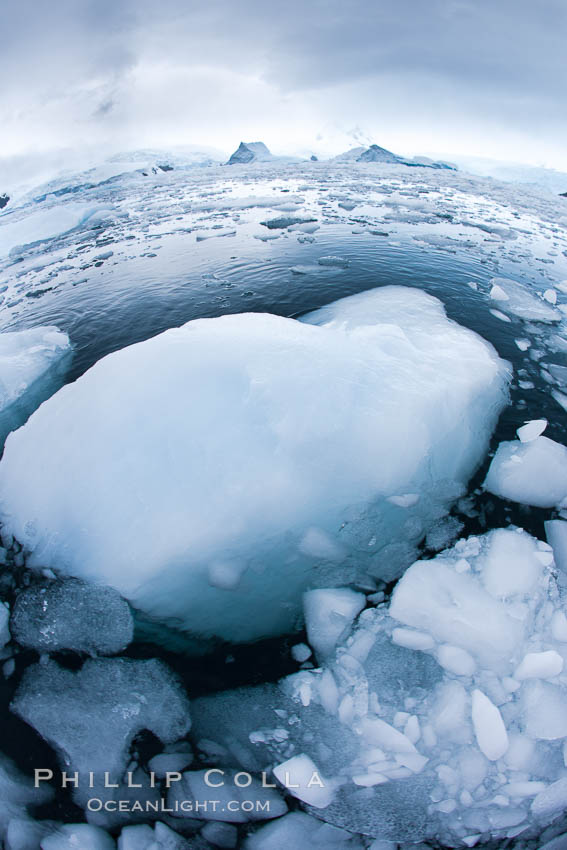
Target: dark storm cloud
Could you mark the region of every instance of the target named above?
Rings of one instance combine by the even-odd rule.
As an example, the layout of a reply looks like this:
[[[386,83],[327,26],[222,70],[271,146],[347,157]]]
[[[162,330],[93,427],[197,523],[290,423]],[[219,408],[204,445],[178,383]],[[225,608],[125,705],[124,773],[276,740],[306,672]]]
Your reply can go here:
[[[187,71],[206,67],[259,79],[279,95],[300,97],[348,86],[361,90],[360,110],[367,109],[376,91],[375,109],[415,108],[432,118],[456,109],[482,124],[485,116],[499,113],[507,124],[523,131],[545,133],[544,120],[553,133],[566,128],[567,4],[564,0],[400,0],[257,0],[193,2],[186,0],[74,0],[1,0],[4,41],[0,57],[1,71],[0,115],[9,112],[13,120],[51,99],[62,100],[78,89],[89,103],[88,115],[99,121],[120,121],[120,110],[134,93],[127,86],[134,72],[168,64]],[[200,93],[196,89],[190,93],[197,107]],[[69,122],[77,109],[75,102],[69,106]],[[145,118],[130,111],[129,122]],[[224,76],[224,86],[230,88],[230,76]]]

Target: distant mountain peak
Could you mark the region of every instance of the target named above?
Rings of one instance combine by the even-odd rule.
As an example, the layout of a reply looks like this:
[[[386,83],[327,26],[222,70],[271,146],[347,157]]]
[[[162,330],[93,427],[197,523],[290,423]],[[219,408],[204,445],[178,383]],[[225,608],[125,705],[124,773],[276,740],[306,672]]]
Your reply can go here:
[[[354,161],[362,163],[369,163],[376,162],[403,165],[410,167],[421,167],[439,169],[458,170],[453,164],[439,161],[434,161],[426,157],[416,157],[409,159],[396,154],[376,144],[372,144],[366,148],[354,148],[336,157],[335,160],[342,161]]]
[[[372,144],[364,151],[359,156],[356,161],[361,162],[389,162],[396,163],[403,162],[403,159],[390,151],[375,144]]]
[[[272,158],[272,154],[264,143],[260,141],[256,142],[250,142],[246,143],[242,141],[236,151],[232,154],[227,163],[228,165],[237,164],[244,164],[259,160],[266,160]]]

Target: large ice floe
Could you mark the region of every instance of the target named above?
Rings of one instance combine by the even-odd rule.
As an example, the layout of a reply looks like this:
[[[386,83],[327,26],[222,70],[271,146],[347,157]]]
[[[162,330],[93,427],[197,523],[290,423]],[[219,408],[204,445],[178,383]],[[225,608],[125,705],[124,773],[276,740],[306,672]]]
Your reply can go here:
[[[507,399],[509,367],[481,337],[447,319],[441,302],[417,289],[386,286],[336,302],[298,321],[265,314],[244,314],[194,321],[108,356],[41,406],[24,427],[9,437],[0,467],[0,504],[2,524],[31,552],[28,564],[51,568],[113,586],[140,610],[199,635],[242,641],[289,631],[301,615],[301,593],[308,588],[355,580],[360,574],[392,579],[413,561],[415,545],[458,495],[485,453],[493,427]]]
[[[509,527],[461,540],[432,560],[413,563],[395,588],[390,605],[366,608],[331,657],[325,646],[321,666],[294,674],[279,683],[196,699],[193,705],[194,731],[201,747],[214,753],[218,763],[247,770],[272,768],[274,776],[313,816],[336,827],[385,841],[410,843],[433,839],[445,846],[474,846],[490,840],[504,841],[519,836],[534,839],[567,808],[567,671],[567,625],[551,547],[518,528]],[[326,598],[306,600],[307,631],[313,618],[320,624],[336,603],[330,590]],[[266,839],[279,828],[266,826]],[[265,847],[251,838],[247,847]],[[306,821],[304,845],[312,828]]]
[[[71,345],[68,335],[53,326],[45,326],[22,331],[0,333],[0,451],[9,432],[21,426],[35,409],[47,398],[60,387],[71,358]]]

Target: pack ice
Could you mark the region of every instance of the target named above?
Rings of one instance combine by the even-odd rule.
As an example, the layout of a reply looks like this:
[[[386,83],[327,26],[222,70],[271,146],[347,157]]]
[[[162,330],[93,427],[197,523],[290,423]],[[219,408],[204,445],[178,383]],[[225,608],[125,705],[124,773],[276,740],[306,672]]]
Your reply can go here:
[[[564,832],[567,803],[567,617],[556,581],[552,548],[519,529],[511,527],[464,539],[432,560],[415,562],[396,586],[389,607],[367,608],[331,658],[325,646],[322,666],[294,674],[279,683],[196,699],[193,718],[198,735],[220,743],[221,760],[251,770],[251,758],[271,767],[277,780],[286,783],[310,814],[339,828],[393,842],[436,841],[447,847],[480,845],[491,840],[499,845],[518,836],[533,840],[554,821],[558,833]],[[319,624],[337,604],[330,592],[327,597],[308,601],[307,626],[314,615]],[[312,781],[315,769],[325,787]]]
[[[0,451],[9,432],[21,426],[32,412],[60,386],[71,357],[71,344],[67,335],[54,326],[44,326],[21,331],[0,333]]]
[[[267,314],[246,314],[196,320],[103,358],[76,382],[61,389],[9,438],[0,468],[0,519],[31,554],[28,562],[113,586],[140,610],[198,635],[241,641],[287,632],[301,617],[301,595],[308,588],[349,583],[360,572],[390,579],[414,561],[414,546],[447,509],[483,457],[495,422],[507,399],[509,368],[479,336],[447,319],[441,302],[417,289],[386,286],[339,301],[298,321]]]

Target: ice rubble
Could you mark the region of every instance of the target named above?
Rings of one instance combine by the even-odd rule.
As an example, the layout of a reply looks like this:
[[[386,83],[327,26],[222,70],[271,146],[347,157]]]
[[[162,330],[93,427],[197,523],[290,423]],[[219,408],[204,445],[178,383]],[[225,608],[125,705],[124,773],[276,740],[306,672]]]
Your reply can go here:
[[[497,302],[501,310],[526,320],[548,322],[561,322],[562,313],[546,300],[541,298],[535,293],[516,281],[510,279],[497,277],[492,279],[490,295],[491,299]]]
[[[0,333],[0,451],[9,432],[21,426],[35,409],[47,398],[60,387],[71,357],[71,344],[67,335],[54,326],[44,326],[21,331]]]
[[[263,770],[271,765],[278,779],[297,762],[300,779],[290,791],[301,799],[309,813],[335,826],[386,841],[419,841],[434,839],[447,846],[466,846],[523,835],[533,839],[567,808],[567,669],[567,622],[556,580],[551,547],[512,527],[464,539],[432,560],[415,562],[395,588],[390,606],[365,609],[351,635],[322,667],[293,674],[280,684],[225,693],[195,701],[195,723],[200,735],[214,736],[206,744],[215,751],[216,763],[236,763],[250,771],[250,749]],[[324,781],[329,801],[315,797],[303,780],[316,769]],[[242,705],[232,724],[222,718]],[[265,828],[266,839],[278,830],[275,824]]]
[[[329,585],[359,569],[390,579],[413,561],[413,546],[461,490],[484,454],[492,428],[507,398],[508,367],[480,337],[447,319],[440,302],[420,290],[388,286],[339,301],[297,321],[264,314],[242,314],[195,321],[108,356],[42,406],[8,442],[0,468],[1,522],[32,552],[29,562],[109,584],[147,613],[198,634],[245,640],[289,630],[301,614],[301,594],[308,587]]]
[[[57,580],[31,586],[18,594],[13,609],[10,625],[12,636],[20,644],[46,653],[66,649],[92,654],[113,655],[125,649],[133,638],[133,618],[127,602],[112,588],[95,586],[75,579],[67,579],[62,581]]]

